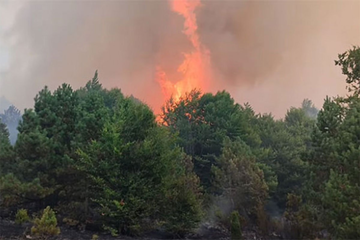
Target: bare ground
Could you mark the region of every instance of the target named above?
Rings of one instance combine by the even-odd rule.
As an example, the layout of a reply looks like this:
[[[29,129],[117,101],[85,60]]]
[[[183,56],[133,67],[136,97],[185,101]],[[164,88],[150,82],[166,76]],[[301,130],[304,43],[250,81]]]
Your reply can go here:
[[[112,236],[94,232],[89,231],[85,231],[81,232],[74,229],[71,229],[65,226],[61,227],[61,234],[56,237],[50,239],[55,240],[91,240],[93,235],[94,234],[98,235],[100,240],[133,240],[137,239],[148,240],[155,240],[166,239],[160,234],[154,233],[150,233],[149,236],[139,237],[137,238],[125,236],[113,237]],[[31,224],[23,225],[21,226],[16,224],[12,221],[8,220],[0,220],[0,240],[15,240],[32,239],[30,235],[27,235],[31,227]],[[192,239],[219,239],[228,240],[227,236],[221,232],[214,232],[211,236],[207,236],[204,238],[201,236],[193,236]]]
[[[109,235],[88,231],[81,232],[74,229],[71,229],[65,226],[61,226],[61,235],[48,240],[91,240],[93,235],[95,234],[99,236],[98,240],[133,240],[137,239],[146,240],[152,240],[169,239],[158,233],[150,233],[143,237],[139,237],[137,238],[125,236],[113,237]],[[9,220],[0,220],[0,240],[19,240],[32,239],[31,236],[27,235],[31,227],[31,224],[24,225],[20,226]],[[208,240],[212,239],[223,240],[230,240],[229,234],[219,229],[208,229],[199,234],[194,234],[187,237],[187,239]],[[243,231],[243,240],[258,240],[281,239],[276,237],[264,237],[260,235],[256,229],[248,229]]]

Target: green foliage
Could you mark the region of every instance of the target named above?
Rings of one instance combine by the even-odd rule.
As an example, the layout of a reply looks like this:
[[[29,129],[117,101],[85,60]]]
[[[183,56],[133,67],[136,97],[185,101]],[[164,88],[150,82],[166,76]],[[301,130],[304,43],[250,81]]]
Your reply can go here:
[[[19,209],[16,214],[15,222],[18,224],[22,224],[29,221],[30,219],[30,218],[26,209]]]
[[[275,121],[271,115],[265,115],[260,117],[257,122],[259,130],[259,134],[262,140],[261,146],[264,150],[262,155],[258,155],[261,163],[260,167],[264,171],[266,181],[270,189],[271,196],[275,199],[279,206],[285,207],[287,193],[293,192],[300,193],[302,185],[306,180],[305,173],[308,169],[308,164],[304,160],[304,155],[309,149],[311,145],[311,133],[316,121],[310,117],[307,113],[316,110],[310,100],[304,100],[301,108],[291,108],[287,113],[284,120]]]
[[[92,181],[93,201],[98,205],[97,209],[107,226],[117,230],[121,233],[136,234],[143,219],[148,218],[163,218],[171,212],[172,218],[167,219],[169,230],[174,231],[187,230],[190,226],[197,227],[193,223],[198,222],[199,203],[196,194],[191,192],[196,189],[197,184],[196,177],[185,171],[181,161],[183,156],[179,148],[175,146],[173,138],[165,128],[157,126],[154,115],[147,106],[135,102],[130,99],[124,99],[118,103],[111,121],[107,122],[98,141],[93,141],[85,150],[79,150],[79,169],[84,172]],[[164,196],[168,196],[171,200],[164,201]],[[184,208],[187,212],[182,212],[177,208]],[[175,228],[174,221],[180,225]],[[195,222],[190,222],[193,217]],[[192,184],[194,188],[188,188]],[[160,211],[163,207],[166,211]]]
[[[0,121],[0,174],[5,174],[14,169],[12,167],[13,149],[10,143],[8,130],[5,124]]]
[[[54,205],[63,215],[69,224],[83,225],[89,222],[99,225],[104,225],[104,229],[111,229],[113,234],[120,233],[139,234],[144,227],[146,219],[163,222],[167,230],[177,235],[183,235],[197,226],[202,216],[202,196],[198,178],[193,172],[192,160],[184,154],[176,144],[175,136],[166,129],[157,125],[154,115],[150,108],[133,97],[125,98],[119,89],[106,90],[102,88],[96,71],[94,78],[87,83],[85,87],[75,91],[65,83],[52,93],[46,86],[36,97],[34,109],[25,110],[19,129],[19,138],[13,150],[9,142],[5,125],[1,125],[0,139],[3,143],[0,147],[9,150],[0,152],[0,170],[2,174],[0,181],[0,205],[6,207],[29,203],[38,208],[44,205]]]
[[[308,180],[303,191],[306,202],[303,208],[307,208],[309,214],[296,222],[294,223],[302,227],[306,223],[310,223],[318,228],[326,229],[333,237],[341,239],[355,239],[360,237],[357,225],[359,224],[360,206],[357,199],[360,194],[359,189],[359,173],[360,169],[359,162],[360,151],[359,138],[360,130],[359,126],[360,120],[360,100],[358,96],[359,92],[359,57],[360,50],[357,46],[340,55],[336,64],[341,66],[344,75],[345,73],[349,91],[353,91],[354,95],[344,98],[337,98],[331,99],[327,97],[323,105],[323,109],[319,112],[316,126],[312,134],[312,143],[311,150],[307,157],[309,164]],[[307,226],[302,228],[302,232],[311,227]]]
[[[323,207],[325,208],[324,220],[336,236],[343,238],[350,239],[355,239],[359,237],[360,232],[358,228],[359,224],[360,216],[360,203],[356,196],[360,196],[359,184],[352,184],[348,174],[338,174],[331,169],[329,179],[325,184],[324,194],[322,198]]]
[[[117,237],[118,235],[118,230],[115,229],[106,225],[103,225],[103,230],[104,230],[111,234],[112,237]]]
[[[192,91],[177,102],[170,100],[163,108],[161,119],[163,125],[169,127],[171,131],[178,134],[178,142],[185,152],[194,159],[194,170],[199,177],[202,184],[208,191],[211,187],[211,167],[215,161],[215,157],[220,156],[223,142],[226,136],[233,140],[238,137],[251,146],[258,146],[260,141],[259,137],[251,126],[252,121],[254,117],[254,113],[248,105],[243,107],[235,103],[230,94],[224,91],[214,95],[209,93],[203,95],[198,91]]]
[[[301,196],[290,193],[287,197],[286,210],[284,216],[287,222],[286,227],[286,232],[289,238],[298,238],[303,239],[305,238],[310,239],[315,238],[317,234],[321,229],[321,225],[316,222],[316,210],[309,205],[304,205],[303,201]]]
[[[237,211],[233,211],[231,214],[231,239],[234,240],[238,240],[242,239],[242,233],[239,218],[239,213]]]
[[[247,215],[254,215],[256,212],[256,208],[258,204],[264,204],[268,193],[268,188],[265,182],[263,173],[257,165],[254,156],[251,152],[250,148],[241,140],[232,141],[228,138],[224,140],[224,145],[221,156],[216,159],[217,166],[213,166],[212,170],[214,174],[214,185],[223,196],[231,200],[232,208],[240,210],[241,213]]]
[[[39,207],[43,204],[59,204],[58,208],[62,210],[64,214],[72,218],[85,222],[89,216],[90,193],[87,189],[91,181],[77,168],[78,156],[76,152],[79,148],[83,149],[92,141],[98,139],[118,100],[124,98],[119,90],[103,90],[96,74],[93,80],[89,81],[85,88],[75,91],[65,83],[52,93],[46,86],[36,97],[34,109],[25,110],[22,120],[19,125],[19,133],[18,140],[14,148],[15,155],[10,153],[4,157],[4,162],[0,151],[0,171],[13,173],[8,176],[2,177],[0,184],[7,204],[30,203],[34,203]],[[27,191],[29,185],[33,192]]]
[[[9,138],[9,133],[7,128],[5,124],[1,122],[0,123],[0,137],[1,145],[0,145],[2,149],[1,148],[2,152],[6,150],[6,147],[9,147],[10,143]]]
[[[160,210],[165,213],[164,220],[165,222],[164,227],[170,232],[179,237],[183,237],[186,233],[190,232],[197,227],[203,216],[201,202],[202,204],[202,196],[199,179],[193,171],[193,164],[190,158],[185,156],[182,161],[184,167],[183,171],[172,177],[171,184],[167,188],[164,198],[164,209]]]
[[[340,66],[343,74],[347,76],[346,81],[349,85],[347,87],[349,91],[349,92],[354,91],[355,94],[359,94],[360,74],[360,49],[358,46],[354,46],[353,48],[343,53],[338,55],[338,60],[335,61],[335,64]]]
[[[10,173],[0,178],[0,189],[2,201],[0,205],[6,207],[28,202],[28,201],[33,202],[39,201],[52,193],[53,189],[41,186],[39,178],[36,178],[30,182],[21,182],[14,174]]]
[[[34,223],[34,225],[31,229],[31,234],[36,237],[42,239],[48,239],[49,237],[56,236],[60,234],[60,229],[57,225],[57,220],[54,211],[48,206],[49,207],[45,208],[41,217],[42,218],[35,218]]]
[[[86,91],[91,92],[99,92],[102,88],[102,86],[99,81],[98,76],[98,71],[96,70],[93,78],[88,82],[87,83],[85,87]]]
[[[315,208],[319,209],[316,213],[317,217],[326,229],[335,236],[339,238],[358,238],[359,236],[354,224],[360,215],[359,209],[359,204],[356,199],[360,195],[358,174],[360,169],[358,164],[359,148],[358,138],[360,131],[358,124],[360,117],[359,113],[360,105],[360,100],[356,97],[352,97],[348,99],[332,99],[326,98],[323,109],[320,111],[317,126],[313,134],[313,142],[314,149],[310,158],[311,168],[310,179],[306,187],[306,198],[309,206]]]

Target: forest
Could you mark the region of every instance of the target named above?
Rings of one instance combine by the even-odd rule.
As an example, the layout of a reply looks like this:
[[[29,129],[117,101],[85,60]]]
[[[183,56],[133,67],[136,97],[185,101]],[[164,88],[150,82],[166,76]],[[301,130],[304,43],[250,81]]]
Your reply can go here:
[[[257,114],[249,104],[240,105],[225,91],[220,91],[215,94],[193,90],[178,101],[170,99],[163,107],[160,115],[156,116],[150,107],[133,97],[127,97],[118,89],[103,89],[97,74],[82,88],[75,90],[68,84],[63,84],[52,92],[46,86],[35,96],[33,109],[26,109],[22,115],[14,106],[1,114],[0,133],[0,222],[6,219],[20,226],[29,226],[23,235],[35,239],[46,239],[61,234],[64,227],[95,232],[91,239],[101,239],[104,235],[141,237],[153,231],[164,232],[167,238],[190,238],[206,226],[218,229],[226,236],[232,239],[247,239],[243,232],[254,229],[267,239],[360,239],[360,47],[354,47],[339,55],[335,63],[341,69],[349,91],[348,96],[326,97],[321,108],[317,109],[310,100],[305,99],[300,107],[289,109],[283,119],[276,119],[270,114]],[[17,140],[10,140],[9,129],[18,124]]]

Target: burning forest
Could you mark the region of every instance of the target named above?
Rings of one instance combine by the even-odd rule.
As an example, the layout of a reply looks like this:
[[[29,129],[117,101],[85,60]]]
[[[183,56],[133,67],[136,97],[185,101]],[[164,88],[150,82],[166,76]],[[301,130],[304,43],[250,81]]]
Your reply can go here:
[[[360,20],[360,2],[248,1],[169,0],[159,1],[51,1],[0,2],[0,129],[0,239],[221,239],[359,239],[360,209],[359,197],[360,115]]]

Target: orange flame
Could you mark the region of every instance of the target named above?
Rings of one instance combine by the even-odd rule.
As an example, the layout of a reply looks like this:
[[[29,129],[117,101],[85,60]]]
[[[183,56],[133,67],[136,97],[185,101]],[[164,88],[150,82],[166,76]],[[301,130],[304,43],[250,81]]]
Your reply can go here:
[[[175,84],[167,78],[166,74],[159,65],[157,68],[157,76],[156,78],[162,89],[165,98],[168,99],[172,96],[176,102],[186,93],[189,92],[195,88],[200,89],[204,89],[206,86],[206,70],[210,64],[210,52],[201,44],[197,30],[198,29],[195,11],[201,5],[200,0],[171,0],[171,7],[173,11],[183,16],[185,19],[183,32],[191,42],[194,49],[189,53],[184,53],[184,61],[178,68],[178,72],[182,73],[183,79]]]

